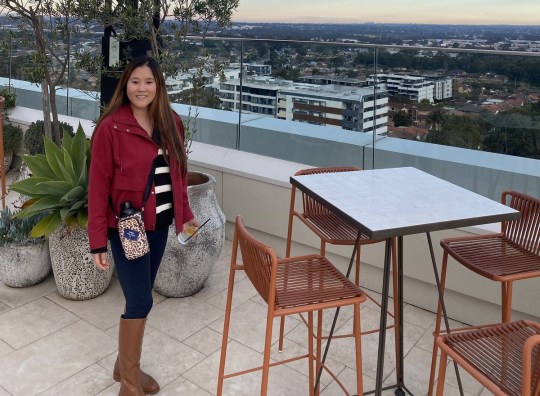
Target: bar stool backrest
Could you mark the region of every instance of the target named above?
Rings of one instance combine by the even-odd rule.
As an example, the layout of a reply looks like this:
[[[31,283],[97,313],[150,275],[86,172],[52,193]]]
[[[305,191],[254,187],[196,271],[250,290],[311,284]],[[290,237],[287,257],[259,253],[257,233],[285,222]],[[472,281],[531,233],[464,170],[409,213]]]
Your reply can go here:
[[[517,220],[502,223],[502,231],[508,239],[532,253],[536,254],[540,254],[540,200],[516,191],[505,191],[502,195],[502,202],[521,213],[521,217]]]
[[[275,269],[277,265],[277,259],[274,250],[270,247],[265,245],[253,237],[248,231],[240,215],[236,219],[235,230],[240,248],[244,270],[255,288],[261,297],[268,303],[271,292],[275,297],[275,286],[271,286],[271,284],[275,285],[275,278],[272,284],[272,270],[275,274]]]
[[[302,193],[302,197],[304,213],[308,218],[310,214],[326,214],[331,212],[328,209],[306,194]],[[320,168],[314,168],[304,169],[299,171],[295,173],[295,176],[305,175],[309,175],[327,173],[334,173],[343,172],[358,171],[362,169],[355,167],[322,167]]]

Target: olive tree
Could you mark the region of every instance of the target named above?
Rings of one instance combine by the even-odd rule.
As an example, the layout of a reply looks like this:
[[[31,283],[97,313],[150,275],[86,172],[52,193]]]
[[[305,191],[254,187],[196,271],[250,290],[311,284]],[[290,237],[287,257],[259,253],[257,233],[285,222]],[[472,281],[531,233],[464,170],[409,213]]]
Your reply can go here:
[[[165,74],[168,76],[176,74],[181,67],[182,51],[174,50],[178,43],[185,41],[187,35],[199,35],[204,37],[212,25],[221,28],[231,24],[234,11],[238,8],[239,0],[126,0],[122,1],[114,0],[80,0],[87,10],[86,14],[88,18],[99,21],[103,26],[108,27],[114,36],[120,41],[141,40],[149,40],[152,48],[152,56],[159,61]]]
[[[41,84],[43,116],[46,136],[50,138],[59,145],[61,138],[56,97],[56,90],[63,82],[69,63],[69,56],[71,49],[71,36],[74,25],[81,21],[79,2],[75,0],[1,0],[0,12],[5,13],[10,17],[18,21],[23,42],[26,48],[33,49],[31,62],[27,71],[29,78],[32,82]]]

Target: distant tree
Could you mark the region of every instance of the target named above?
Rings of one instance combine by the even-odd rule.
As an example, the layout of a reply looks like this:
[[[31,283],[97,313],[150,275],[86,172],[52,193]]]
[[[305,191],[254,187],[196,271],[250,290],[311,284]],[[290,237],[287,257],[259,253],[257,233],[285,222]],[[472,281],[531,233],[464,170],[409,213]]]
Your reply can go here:
[[[32,54],[32,62],[27,66],[28,77],[32,82],[41,84],[42,98],[42,107],[45,129],[45,135],[60,145],[61,136],[56,97],[56,90],[63,80],[67,70],[71,48],[71,37],[74,25],[81,21],[85,9],[81,8],[79,2],[72,0],[41,0],[37,1],[19,0],[4,0],[0,9],[0,13],[6,13],[19,23],[23,43],[29,48],[36,49]]]
[[[405,110],[401,110],[397,112],[396,112],[393,117],[394,126],[398,127],[403,126],[408,127],[406,126],[411,126],[413,123],[413,119],[411,115]]]
[[[436,108],[436,109],[429,113],[427,117],[427,122],[432,125],[435,130],[438,130],[442,124],[446,115],[446,113],[443,109],[439,108]]]
[[[484,140],[484,150],[504,154],[536,159],[540,159],[540,129],[538,121],[540,120],[540,103],[536,103],[499,114],[485,114],[484,119],[490,126],[485,135]]]
[[[475,120],[468,117],[460,116],[450,115],[443,118],[442,128],[430,131],[426,139],[427,142],[451,146],[478,150],[482,148],[483,132],[487,126],[482,125],[482,121]]]

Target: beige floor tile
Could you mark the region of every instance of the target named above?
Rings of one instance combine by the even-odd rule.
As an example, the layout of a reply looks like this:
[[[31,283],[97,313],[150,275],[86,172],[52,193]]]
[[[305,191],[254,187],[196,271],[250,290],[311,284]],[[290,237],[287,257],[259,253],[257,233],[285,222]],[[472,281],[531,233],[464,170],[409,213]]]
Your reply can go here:
[[[288,367],[281,365],[270,369],[269,380],[268,394],[272,396],[293,395],[303,395],[307,394],[307,377]],[[216,394],[217,384],[217,375],[219,367],[220,352],[216,352],[183,375],[187,379],[208,391],[212,394]],[[258,366],[262,364],[263,355],[234,341],[230,341],[227,353],[226,373]],[[257,372],[252,373],[224,380],[224,395],[245,396],[250,396],[260,394],[261,374],[258,370]]]
[[[44,297],[13,309],[1,315],[0,316],[0,338],[12,346],[13,348],[18,349],[73,323],[80,319],[70,312]]]
[[[206,327],[189,337],[184,340],[183,343],[200,352],[207,356],[210,355],[221,348],[222,338],[222,334],[219,333],[207,327]]]
[[[8,306],[8,305],[1,302],[0,303],[0,314],[1,314],[8,311],[8,310],[12,309],[12,308]]]
[[[435,324],[435,317],[432,312],[407,304],[404,308],[404,321],[426,329],[433,329]]]
[[[356,371],[350,368],[345,368],[338,376],[339,380],[346,389],[352,394],[356,394]],[[343,395],[343,392],[340,386],[334,381],[324,388],[321,393],[321,396],[332,396]],[[375,380],[365,375],[363,377],[363,387],[364,393],[374,389],[375,387]]]
[[[121,289],[117,279],[113,277],[109,286],[106,292],[95,298],[83,301],[76,301],[65,299],[56,292],[48,296],[52,301],[74,313],[78,316],[102,330],[106,330],[118,324],[119,318],[124,309],[124,301]]]
[[[435,313],[431,313],[434,319],[432,325],[428,327],[422,336],[418,341],[416,345],[417,346],[427,351],[431,352],[433,348],[433,340],[434,342],[433,332],[435,328]],[[466,325],[460,322],[450,320],[449,323],[451,329],[455,328],[459,328],[466,327]],[[444,323],[443,326],[444,329]]]
[[[445,383],[444,394],[446,396],[461,396],[459,389],[459,388],[446,384]],[[464,396],[474,396],[478,394],[476,393],[471,393],[464,390]],[[484,394],[486,395],[492,395],[492,393],[488,391]]]
[[[143,346],[142,365],[143,369],[150,374],[161,384],[167,384],[173,381],[188,370],[204,359],[205,355],[169,336],[158,331],[154,331],[145,337]]]
[[[217,308],[194,297],[184,297],[186,298],[170,299],[166,300],[154,307],[149,317],[148,321],[151,326],[180,341],[182,341],[194,334],[223,315],[223,310]]]
[[[178,396],[182,395],[191,396],[211,396],[212,394],[184,378],[180,377],[175,380],[160,390],[159,395],[166,396]]]
[[[0,388],[0,396],[11,396],[6,390],[1,387]]]
[[[78,395],[94,395],[113,384],[114,382],[110,371],[97,364],[94,364],[54,386],[46,391],[40,394],[40,396]]]
[[[482,391],[483,387],[481,384],[465,371],[461,368],[459,371],[462,384],[464,391],[477,395]],[[456,375],[453,363],[450,360],[447,367],[446,378],[446,383],[457,389],[458,385]]]
[[[8,354],[9,353],[13,352],[15,349],[2,340],[0,338],[0,357],[1,357]]]
[[[17,307],[40,298],[56,291],[57,289],[52,272],[44,281],[36,285],[26,288],[12,288],[7,286],[2,282],[0,282],[0,302],[7,305],[12,308]]]
[[[233,291],[232,307],[235,308],[249,300],[253,297],[258,294],[256,290],[251,282],[248,278],[245,278],[235,283]],[[227,298],[228,290],[226,289],[214,296],[206,300],[206,302],[214,305],[219,308],[225,310]]]
[[[63,381],[113,352],[116,347],[113,341],[103,332],[83,321],[79,321],[6,356],[0,358],[0,385],[14,395],[31,395],[50,388]]]
[[[225,241],[221,254],[214,266],[211,273],[204,286],[200,291],[192,296],[205,301],[226,290],[228,286],[230,269],[230,261],[231,241]],[[242,280],[247,277],[243,271],[237,271],[235,274],[235,283]]]
[[[285,360],[296,356],[300,356],[308,353],[308,348],[302,345],[291,342],[288,342],[284,347],[282,352],[279,352],[275,344],[271,351],[271,358],[276,361]],[[309,364],[307,359],[302,359],[286,364],[286,365],[291,368],[306,376],[309,376]],[[345,368],[344,365],[332,359],[326,359],[326,365],[335,375],[339,375]],[[332,377],[328,374],[326,370],[323,370],[320,381],[323,387],[327,385],[332,381]]]
[[[264,344],[266,328],[267,307],[256,303],[252,301],[248,301],[243,304],[232,311],[230,324],[229,337],[259,352],[264,351]],[[279,319],[275,318],[273,323],[272,338],[272,343],[275,343],[279,337]],[[290,317],[285,323],[285,333],[289,331],[299,323],[297,319]],[[218,332],[222,333],[223,329],[223,318],[212,323],[209,327]]]
[[[144,336],[141,366],[145,372],[150,374],[161,384],[168,384],[206,357],[205,355],[171,337],[164,334],[156,330]],[[103,367],[110,373],[112,372],[117,355],[116,350],[114,352],[98,362]]]
[[[423,395],[427,393],[430,373],[431,361],[431,354],[425,350],[415,347],[409,351],[405,357],[405,373],[404,378],[406,387],[414,394]],[[390,378],[395,379],[395,374],[391,373]]]
[[[95,396],[118,396],[120,388],[120,387],[119,383],[116,383],[116,382],[110,386],[102,391]]]
[[[363,362],[363,372],[374,379],[376,375],[379,332],[362,336]],[[351,352],[354,345],[354,338],[332,340],[329,354],[339,361],[350,367],[355,367],[354,356]],[[395,337],[393,329],[389,329],[386,334],[384,375],[385,379],[394,368],[396,360],[395,353]],[[420,327],[408,323],[404,323],[404,354],[406,355],[413,347],[421,337],[425,330]],[[380,313],[365,307],[361,312],[361,320],[362,330],[379,327]],[[352,329],[352,318],[336,334],[350,333]]]

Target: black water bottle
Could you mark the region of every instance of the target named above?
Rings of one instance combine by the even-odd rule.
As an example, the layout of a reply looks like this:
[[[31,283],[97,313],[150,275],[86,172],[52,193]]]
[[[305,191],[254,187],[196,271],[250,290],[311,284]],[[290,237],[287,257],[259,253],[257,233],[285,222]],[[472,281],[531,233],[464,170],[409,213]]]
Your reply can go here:
[[[127,217],[136,213],[136,210],[131,206],[131,202],[130,201],[126,201],[121,204],[121,207],[120,218]]]

